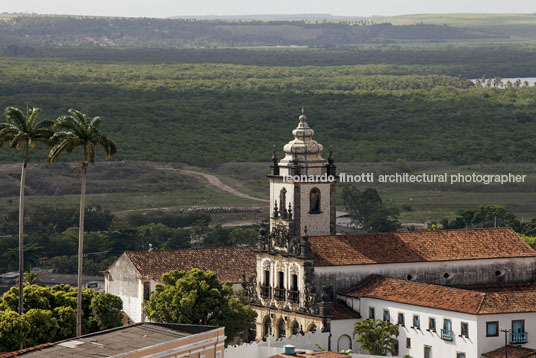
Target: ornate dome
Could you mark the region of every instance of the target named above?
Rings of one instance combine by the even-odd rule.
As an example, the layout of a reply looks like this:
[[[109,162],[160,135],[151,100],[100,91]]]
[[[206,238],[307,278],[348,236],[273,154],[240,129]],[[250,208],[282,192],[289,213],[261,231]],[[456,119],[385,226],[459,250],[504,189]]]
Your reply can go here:
[[[323,150],[323,146],[311,138],[315,133],[313,129],[308,126],[307,118],[302,107],[302,113],[299,118],[298,126],[291,132],[295,138],[285,145],[283,149],[286,155],[280,162],[280,166],[286,166],[297,161],[297,162],[306,167],[315,167],[324,165],[327,162],[322,158],[321,154]]]

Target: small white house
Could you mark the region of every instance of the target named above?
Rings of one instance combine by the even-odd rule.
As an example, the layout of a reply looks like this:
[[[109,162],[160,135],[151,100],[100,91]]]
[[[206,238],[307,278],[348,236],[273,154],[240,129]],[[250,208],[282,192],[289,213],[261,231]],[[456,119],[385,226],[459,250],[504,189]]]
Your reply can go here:
[[[464,289],[373,276],[356,287],[338,295],[338,298],[355,311],[360,313],[363,319],[383,319],[399,325],[398,356],[408,354],[415,358],[449,358],[500,357],[500,353],[488,355],[491,351],[503,348],[505,344],[505,335],[512,353],[508,357],[514,357],[513,351],[527,353],[522,357],[532,357],[536,348],[536,285],[517,285]],[[332,321],[332,330],[337,330],[338,321]],[[353,343],[353,348],[356,352],[358,347]],[[355,320],[347,327],[352,325],[359,320]],[[350,332],[351,328],[345,327]]]
[[[123,302],[123,310],[132,322],[136,323],[145,321],[143,310],[143,301],[147,300],[164,273],[174,270],[189,270],[196,268],[215,272],[221,283],[230,282],[236,290],[240,288],[243,276],[249,277],[254,274],[255,266],[255,255],[252,247],[221,247],[175,250],[131,251],[124,252],[105,272],[105,292],[119,296]]]

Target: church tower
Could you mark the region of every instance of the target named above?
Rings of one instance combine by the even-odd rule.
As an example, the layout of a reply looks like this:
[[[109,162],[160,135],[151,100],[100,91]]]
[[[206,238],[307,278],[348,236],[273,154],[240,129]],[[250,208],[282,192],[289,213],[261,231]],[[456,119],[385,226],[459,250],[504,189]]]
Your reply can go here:
[[[290,229],[291,235],[302,236],[306,235],[311,236],[336,234],[336,205],[335,200],[336,168],[333,161],[331,149],[328,161],[322,157],[323,146],[312,139],[315,132],[307,123],[307,118],[302,107],[302,111],[297,128],[292,131],[294,139],[284,146],[285,157],[278,162],[275,145],[274,146],[269,178],[270,184],[270,232],[283,227]]]

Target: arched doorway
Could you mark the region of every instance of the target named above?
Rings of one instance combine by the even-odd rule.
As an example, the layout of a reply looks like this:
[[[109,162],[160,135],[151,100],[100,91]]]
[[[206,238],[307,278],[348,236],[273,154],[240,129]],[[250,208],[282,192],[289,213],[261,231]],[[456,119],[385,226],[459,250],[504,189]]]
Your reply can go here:
[[[352,341],[349,335],[343,335],[341,336],[340,336],[337,342],[337,351],[339,352],[343,350],[348,350],[352,349]]]
[[[285,321],[281,318],[280,318],[277,323],[277,338],[285,338],[286,336],[286,332]]]
[[[300,326],[296,320],[295,319],[291,325],[291,331],[292,335],[296,335],[300,333]]]
[[[272,335],[271,318],[267,315],[264,320],[263,325],[263,337],[267,337],[271,335]]]

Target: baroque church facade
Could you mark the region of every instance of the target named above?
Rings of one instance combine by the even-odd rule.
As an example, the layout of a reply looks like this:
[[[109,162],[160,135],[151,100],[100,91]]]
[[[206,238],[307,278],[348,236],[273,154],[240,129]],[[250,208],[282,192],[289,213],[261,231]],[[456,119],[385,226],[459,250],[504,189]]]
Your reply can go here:
[[[341,329],[341,323],[371,317],[363,308],[355,305],[355,298],[349,299],[348,292],[366,292],[359,286],[371,282],[393,285],[392,281],[371,280],[376,277],[384,277],[402,282],[414,283],[418,289],[424,283],[426,288],[457,287],[484,287],[523,284],[536,281],[536,253],[510,228],[337,235],[335,216],[337,175],[331,149],[327,160],[322,157],[323,146],[313,140],[314,130],[310,128],[303,110],[297,127],[292,133],[294,138],[283,148],[285,156],[279,161],[274,149],[268,177],[270,188],[270,225],[262,229],[255,250],[255,273],[244,279],[242,286],[249,297],[250,303],[257,313],[256,328],[256,340],[267,336],[286,337],[303,332],[319,330],[333,332],[334,338],[331,349],[341,348],[341,339],[344,338],[343,348],[354,348],[347,328]],[[377,292],[384,292],[376,287],[374,298],[384,300]],[[386,310],[383,317],[390,319]],[[536,310],[536,304],[528,310]]]
[[[337,234],[336,219],[336,196],[337,174],[331,149],[327,160],[322,157],[324,147],[313,139],[314,132],[302,110],[293,138],[283,149],[285,155],[280,161],[274,149],[268,177],[270,194],[270,220],[261,227],[257,246],[126,252],[105,271],[105,290],[122,298],[125,312],[134,322],[144,321],[143,304],[166,271],[196,268],[214,271],[220,280],[231,282],[236,290],[243,289],[247,299],[257,314],[255,336],[258,341],[268,336],[287,337],[309,331],[329,332],[330,337],[328,350],[359,349],[351,336],[354,324],[362,319],[381,318],[399,325],[400,332],[396,355],[409,354],[414,357],[480,357],[504,345],[504,338],[498,334],[499,328],[510,327],[509,343],[521,351],[536,352],[536,339],[529,339],[531,330],[536,335],[536,253],[511,228],[499,228],[354,234]]]

